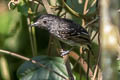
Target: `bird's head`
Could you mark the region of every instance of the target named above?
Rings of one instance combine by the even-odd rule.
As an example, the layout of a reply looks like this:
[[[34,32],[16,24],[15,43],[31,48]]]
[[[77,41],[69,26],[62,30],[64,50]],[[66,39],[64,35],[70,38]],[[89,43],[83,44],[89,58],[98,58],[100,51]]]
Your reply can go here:
[[[31,26],[32,26],[45,29],[48,30],[52,27],[51,26],[55,24],[54,21],[55,23],[56,17],[56,16],[49,14],[45,14],[47,15],[42,15],[39,17],[38,18]]]

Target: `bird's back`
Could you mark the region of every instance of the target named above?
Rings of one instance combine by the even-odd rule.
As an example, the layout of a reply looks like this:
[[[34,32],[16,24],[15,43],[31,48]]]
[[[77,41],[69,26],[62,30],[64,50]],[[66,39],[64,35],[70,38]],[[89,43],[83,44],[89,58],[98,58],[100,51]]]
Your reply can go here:
[[[72,46],[78,46],[88,44],[90,44],[90,37],[88,33],[83,27],[78,24],[77,24],[71,20],[62,18],[61,17],[58,31],[59,35],[58,38],[62,41]]]

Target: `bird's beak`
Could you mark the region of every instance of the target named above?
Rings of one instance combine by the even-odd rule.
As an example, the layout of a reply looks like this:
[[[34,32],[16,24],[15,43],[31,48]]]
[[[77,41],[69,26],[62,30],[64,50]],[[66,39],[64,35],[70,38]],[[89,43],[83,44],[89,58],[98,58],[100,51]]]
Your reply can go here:
[[[30,25],[31,27],[35,27],[39,26],[39,22],[36,22]]]

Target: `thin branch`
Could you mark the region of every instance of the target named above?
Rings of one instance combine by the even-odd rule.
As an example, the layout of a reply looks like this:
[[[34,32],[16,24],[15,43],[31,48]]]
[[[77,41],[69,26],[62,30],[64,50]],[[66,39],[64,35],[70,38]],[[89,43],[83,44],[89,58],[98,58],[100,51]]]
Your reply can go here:
[[[47,0],[42,0],[44,6],[47,12],[47,13],[52,14],[53,14],[53,13]]]
[[[9,64],[7,60],[4,55],[0,55],[0,72],[1,76],[3,79],[4,80],[11,80],[11,75],[10,77],[11,74],[10,73]],[[0,77],[0,79],[1,79],[1,78]]]
[[[37,56],[37,48],[35,36],[35,32],[33,28],[32,30],[33,27],[28,27],[30,40],[31,44],[31,47],[33,56]],[[27,19],[27,24],[30,25],[31,25],[31,22],[29,16]]]
[[[48,14],[53,14],[53,13],[47,0],[42,0],[44,6]],[[53,40],[53,36],[51,34],[50,37],[48,47],[48,53],[51,54],[51,43]]]
[[[27,57],[22,56],[16,53],[7,51],[5,50],[0,49],[0,52],[4,53],[8,55],[14,56],[15,57],[26,61],[30,61],[34,64],[40,65],[39,66],[44,68],[52,72],[53,72],[64,79],[67,80],[66,77],[65,77],[57,72],[53,70],[42,64],[38,62]]]
[[[93,1],[90,7],[91,7],[96,4],[96,1],[98,0],[93,0]]]
[[[85,72],[86,73],[87,73],[88,65],[86,61],[81,57],[79,57],[80,56],[76,54],[78,53],[76,53],[72,51],[71,51],[69,55],[70,56],[77,61],[79,58],[81,59],[78,61],[79,63],[82,67]],[[91,79],[93,75],[93,74],[92,70],[89,68],[89,74],[88,74]]]
[[[34,50],[32,37],[32,27],[28,27],[29,33],[30,41],[32,52],[33,56],[34,54],[33,55],[34,51]],[[27,24],[30,25],[30,20],[31,19],[27,18]]]
[[[98,80],[103,80],[102,73],[102,72],[99,68],[98,75]]]
[[[66,55],[62,58],[64,58],[64,60],[67,70],[69,77],[70,80],[74,80],[74,76],[73,76],[70,64],[69,57],[70,56]]]
[[[88,11],[87,8],[88,4],[88,0],[85,0],[84,8],[83,13],[83,15],[86,15]],[[82,19],[82,25],[83,27],[86,23],[85,19]]]
[[[88,7],[88,0],[86,0],[84,5],[84,9],[83,13],[85,16],[88,12],[87,5]]]
[[[97,21],[98,19],[99,21],[99,17],[96,17],[96,18],[89,22],[83,27],[88,28],[89,26],[90,25]]]
[[[88,51],[87,58],[88,62],[87,60],[88,65],[87,72],[87,80],[89,80],[89,75],[88,77],[89,73],[90,63],[90,52],[88,50],[87,53]]]
[[[94,35],[91,39],[92,42],[93,40],[96,36],[98,34],[97,30],[96,33]]]
[[[78,59],[74,64],[72,70],[74,70],[76,66],[79,62],[78,61],[80,60],[80,56]]]
[[[99,51],[99,53],[98,53],[98,60],[97,60],[97,64],[96,64],[95,70],[94,70],[94,74],[92,80],[96,80],[96,76],[98,71],[101,69],[99,68],[100,57],[101,55],[100,55],[100,51]],[[99,49],[100,50],[100,49]]]
[[[84,15],[81,14],[75,11],[67,5],[65,1],[63,0],[62,1],[62,3],[67,11],[69,11],[69,12],[77,17],[82,18],[86,20],[96,15],[96,11],[90,14]]]

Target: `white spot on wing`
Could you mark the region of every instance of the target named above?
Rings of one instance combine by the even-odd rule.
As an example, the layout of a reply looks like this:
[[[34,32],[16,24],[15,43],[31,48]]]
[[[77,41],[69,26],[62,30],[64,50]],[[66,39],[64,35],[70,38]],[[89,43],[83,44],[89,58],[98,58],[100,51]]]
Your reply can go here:
[[[80,32],[86,35],[88,35],[88,33],[84,32]]]

